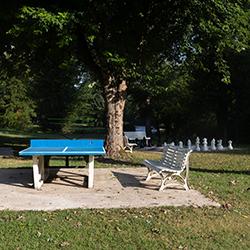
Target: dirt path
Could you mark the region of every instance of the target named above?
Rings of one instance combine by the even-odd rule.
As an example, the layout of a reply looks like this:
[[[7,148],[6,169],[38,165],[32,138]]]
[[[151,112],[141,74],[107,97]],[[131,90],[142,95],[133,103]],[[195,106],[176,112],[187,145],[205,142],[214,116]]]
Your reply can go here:
[[[171,206],[219,206],[219,204],[207,198],[197,191],[193,190],[187,191],[175,189],[167,189],[162,192],[158,192],[159,179],[151,180],[147,184],[144,180],[147,172],[145,168],[121,168],[95,169],[94,189],[88,189],[83,186],[83,181],[87,182],[87,169],[81,168],[60,168],[60,169],[50,169],[50,180],[43,185],[42,189],[38,191],[33,189],[32,184],[32,169],[0,169],[0,210],[8,209],[11,210],[52,210],[74,208],[113,208],[136,207]]]

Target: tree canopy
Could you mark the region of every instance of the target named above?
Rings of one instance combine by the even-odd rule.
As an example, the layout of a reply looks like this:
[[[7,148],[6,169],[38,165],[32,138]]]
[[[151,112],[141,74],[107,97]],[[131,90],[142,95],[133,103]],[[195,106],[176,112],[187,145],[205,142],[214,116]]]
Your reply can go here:
[[[107,130],[106,147],[108,155],[117,156],[122,147],[123,118],[127,89],[139,82],[150,96],[157,90],[161,91],[160,83],[151,76],[153,71],[162,74],[161,68],[166,70],[165,65],[171,65],[170,68],[188,66],[192,74],[192,67],[196,73],[198,69],[209,72],[216,72],[216,79],[225,83],[230,83],[230,72],[226,58],[228,51],[239,52],[249,47],[249,19],[248,2],[240,0],[235,1],[209,0],[204,2],[195,0],[187,1],[178,0],[160,1],[153,0],[147,1],[130,1],[106,0],[101,2],[88,0],[81,1],[73,0],[69,3],[54,1],[12,1],[5,6],[6,11],[0,19],[8,24],[2,30],[2,55],[7,55],[23,65],[27,65],[29,72],[29,84],[39,90],[39,97],[43,88],[38,86],[51,86],[50,91],[43,96],[58,96],[58,107],[50,107],[52,112],[63,106],[72,97],[71,92],[79,74],[82,69],[89,72],[100,84],[106,105],[107,121]],[[40,100],[37,103],[40,108],[48,102]],[[175,81],[177,85],[185,82],[182,77]],[[6,59],[2,58],[1,63],[6,64]],[[53,83],[57,90],[53,92]],[[28,115],[31,117],[32,111]]]

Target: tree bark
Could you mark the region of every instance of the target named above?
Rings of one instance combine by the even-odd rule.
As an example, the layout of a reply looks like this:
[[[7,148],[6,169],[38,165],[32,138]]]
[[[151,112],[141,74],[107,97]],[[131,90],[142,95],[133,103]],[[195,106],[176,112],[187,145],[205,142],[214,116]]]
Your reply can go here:
[[[107,112],[107,130],[106,143],[105,147],[107,156],[114,158],[119,158],[120,152],[123,148],[123,118],[125,103],[125,99],[127,86],[126,81],[121,79],[116,79],[115,77],[109,75],[109,76],[105,77],[105,81],[104,90],[106,104]]]

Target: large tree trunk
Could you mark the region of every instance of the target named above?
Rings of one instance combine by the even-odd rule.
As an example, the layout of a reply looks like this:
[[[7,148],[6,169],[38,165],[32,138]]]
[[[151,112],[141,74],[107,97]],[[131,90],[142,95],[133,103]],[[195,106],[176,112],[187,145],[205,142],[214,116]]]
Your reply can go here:
[[[105,147],[107,156],[114,158],[118,158],[120,156],[120,152],[123,148],[123,118],[125,103],[125,97],[127,85],[125,80],[116,79],[112,76],[105,77],[105,84],[104,88],[106,105],[107,109],[107,128],[106,145]]]

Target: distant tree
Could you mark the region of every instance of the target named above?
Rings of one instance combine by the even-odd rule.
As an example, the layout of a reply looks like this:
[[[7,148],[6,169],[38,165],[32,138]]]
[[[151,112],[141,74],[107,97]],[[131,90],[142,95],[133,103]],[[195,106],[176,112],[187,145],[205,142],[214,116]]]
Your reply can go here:
[[[44,48],[39,48],[40,53],[36,53],[32,63],[31,69],[33,73],[33,77],[31,82],[33,97],[37,107],[37,118],[40,125],[44,128],[60,129],[66,116],[68,108],[74,100],[75,94],[78,90],[75,86],[79,83],[80,68],[77,64],[77,60],[66,53],[55,48],[44,51]],[[52,122],[59,120],[59,126]]]
[[[172,63],[166,62],[165,64],[161,64],[159,68],[155,65],[149,68],[145,68],[145,74],[141,76],[140,81],[133,84],[129,90],[132,99],[128,101],[133,103],[128,105],[128,107],[132,107],[130,112],[134,113],[134,115],[139,121],[143,121],[146,126],[147,134],[151,137],[151,126],[154,126],[158,131],[158,136],[161,135],[159,131],[160,127],[164,127],[169,138],[174,132],[177,136],[179,126],[180,128],[184,123],[186,116],[187,106],[190,96],[189,86],[190,78],[189,73],[185,65],[175,65]],[[159,138],[158,143],[161,143],[161,139]]]
[[[30,80],[30,69],[16,49],[14,45],[6,34],[16,20],[16,12],[18,8],[17,4],[11,1],[0,4],[4,8],[0,8],[0,39],[1,43],[0,50],[0,117],[0,126],[12,128],[25,129],[31,126],[36,115],[35,110],[36,107],[31,95],[31,89],[28,83]]]
[[[85,81],[80,83],[77,87],[77,91],[75,93],[74,101],[70,104],[67,110],[66,121],[63,130],[65,132],[74,132],[74,124],[79,123],[82,125],[92,127],[105,127],[105,105],[100,86],[99,82],[94,82],[90,79],[85,76]]]
[[[234,111],[235,95],[234,84],[235,78],[232,74],[233,57],[231,55],[238,55],[249,48],[250,42],[249,26],[250,22],[250,18],[249,5],[248,1],[236,1],[241,6],[241,10],[232,5],[224,5],[219,1],[215,1],[214,4],[222,12],[221,14],[224,21],[223,25],[216,25],[215,21],[217,17],[213,16],[214,24],[210,22],[205,23],[205,19],[199,25],[195,27],[195,31],[198,35],[194,37],[194,41],[192,49],[196,53],[190,52],[190,56],[187,57],[187,63],[192,66],[191,73],[194,79],[191,85],[191,90],[193,94],[191,103],[193,112],[190,118],[193,119],[198,117],[204,120],[206,116],[208,121],[213,119],[216,130],[215,136],[219,136],[224,139],[228,139],[229,128],[232,121],[232,115]],[[210,15],[210,10],[208,7],[207,14]],[[238,16],[236,23],[235,16]],[[199,56],[195,57],[198,51]],[[210,32],[206,31],[211,28]]]
[[[33,120],[36,116],[35,109],[35,104],[33,100],[29,96],[29,88],[27,87],[27,83],[28,79],[25,78],[25,76],[20,77],[8,75],[3,68],[0,71],[0,94],[1,98],[0,103],[0,122],[1,126],[10,128],[25,129],[29,128],[33,125]]]

